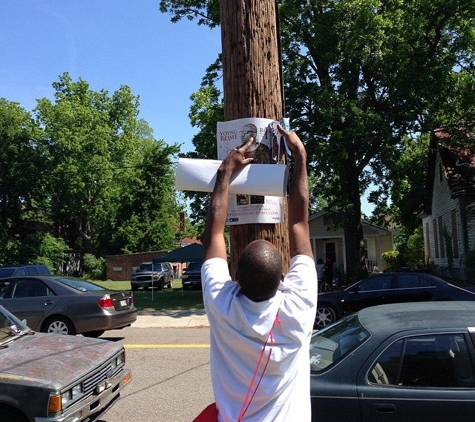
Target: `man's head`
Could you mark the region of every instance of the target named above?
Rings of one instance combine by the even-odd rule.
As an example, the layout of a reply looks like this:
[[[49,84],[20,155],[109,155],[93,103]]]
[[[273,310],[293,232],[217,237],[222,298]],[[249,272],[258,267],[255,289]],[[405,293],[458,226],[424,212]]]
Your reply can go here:
[[[270,298],[274,296],[282,278],[282,261],[278,250],[273,244],[265,240],[260,239],[252,242],[245,248],[238,260],[238,281],[244,294],[253,301],[262,301]]]

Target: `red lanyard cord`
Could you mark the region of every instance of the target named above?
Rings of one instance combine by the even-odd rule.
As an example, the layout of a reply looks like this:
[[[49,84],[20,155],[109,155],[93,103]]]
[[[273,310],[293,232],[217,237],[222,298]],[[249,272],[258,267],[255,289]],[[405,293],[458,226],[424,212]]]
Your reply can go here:
[[[241,422],[251,403],[262,380],[264,374],[266,370],[269,363],[272,352],[273,347],[275,343],[273,334],[271,329],[262,349],[250,384],[245,398],[238,418],[236,422]],[[253,388],[255,382],[263,359],[266,348],[269,343],[270,340],[270,346],[266,362],[258,381],[254,389]],[[274,323],[281,323],[277,316]]]

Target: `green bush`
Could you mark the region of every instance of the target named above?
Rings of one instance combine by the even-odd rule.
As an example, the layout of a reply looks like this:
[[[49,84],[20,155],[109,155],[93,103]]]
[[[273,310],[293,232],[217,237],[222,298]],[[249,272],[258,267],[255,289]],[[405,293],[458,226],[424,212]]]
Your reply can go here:
[[[382,257],[385,262],[389,272],[393,272],[398,270],[402,265],[401,264],[401,259],[399,251],[395,250],[383,252]]]
[[[96,257],[92,254],[87,253],[83,257],[83,277],[86,278],[96,280],[105,280],[106,272],[106,260],[100,257]]]

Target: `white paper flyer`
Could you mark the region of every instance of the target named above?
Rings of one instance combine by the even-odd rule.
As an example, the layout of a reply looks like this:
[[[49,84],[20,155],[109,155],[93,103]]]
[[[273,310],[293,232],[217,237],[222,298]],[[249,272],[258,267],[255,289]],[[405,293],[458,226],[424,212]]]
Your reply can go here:
[[[231,121],[217,123],[217,154],[219,160],[224,160],[231,150],[244,144],[250,137],[254,137],[255,141],[247,151],[245,156],[254,158],[253,163],[271,165],[278,163],[282,156],[284,149],[280,144],[281,137],[277,129],[277,124],[274,120],[261,118],[244,118]],[[231,194],[228,207],[227,224],[231,225],[261,223],[282,223],[284,218],[283,201],[282,196],[267,196],[263,194],[266,185],[275,183],[271,172],[263,172],[259,178],[258,182],[262,187],[261,194]]]

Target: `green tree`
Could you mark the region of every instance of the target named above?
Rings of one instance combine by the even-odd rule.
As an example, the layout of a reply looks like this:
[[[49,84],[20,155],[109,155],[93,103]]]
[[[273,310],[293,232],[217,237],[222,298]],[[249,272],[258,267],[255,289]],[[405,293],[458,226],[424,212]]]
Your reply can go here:
[[[408,232],[412,233],[422,225],[420,215],[424,210],[425,203],[423,199],[427,197],[426,186],[428,170],[429,140],[430,135],[426,133],[415,137],[404,136],[398,146],[399,151],[394,160],[387,163],[388,173],[388,182],[382,181],[377,189],[370,194],[369,201],[376,205],[371,221],[381,226],[394,225],[404,226]],[[391,215],[391,222],[386,218]]]
[[[174,166],[171,159],[180,151],[178,145],[168,146],[164,142],[150,139],[144,139],[140,147],[140,162],[135,165],[134,178],[128,185],[124,185],[118,197],[120,201],[114,227],[103,233],[112,233],[111,242],[116,253],[124,252],[128,253],[161,249],[173,249],[178,241],[185,235],[180,224],[180,214],[183,210],[183,206],[177,203],[174,186]]]
[[[323,177],[315,179],[314,191],[325,197],[334,220],[344,227],[347,265],[350,277],[358,277],[358,249],[362,236],[360,195],[373,183],[387,193],[393,185],[390,175],[391,164],[399,159],[404,136],[414,137],[419,133],[428,133],[438,127],[472,120],[474,108],[473,80],[475,3],[462,0],[413,0],[409,1],[347,0],[285,0],[280,3],[280,9],[287,111],[293,126],[306,142],[310,163]],[[219,22],[216,1],[186,0],[161,0],[161,12],[172,13],[174,22],[182,18],[198,19],[198,23],[214,26]]]
[[[41,146],[35,139],[38,135],[38,128],[35,124],[30,113],[21,107],[18,103],[10,102],[2,98],[0,102],[0,263],[28,262],[34,257],[30,254],[25,254],[25,251],[30,249],[27,243],[30,235],[39,229],[44,231],[48,228],[44,209],[46,198],[44,190],[46,161]]]
[[[52,219],[55,226],[55,236],[64,238],[71,248],[98,256],[107,253],[133,252],[168,247],[178,228],[170,220],[178,221],[179,215],[172,186],[171,170],[171,156],[177,152],[177,146],[166,146],[163,142],[153,139],[152,132],[147,123],[139,119],[139,100],[127,86],[122,86],[110,96],[104,89],[98,92],[91,90],[87,82],[81,79],[74,83],[66,72],[52,85],[55,90],[54,101],[45,98],[38,101],[35,111],[37,121],[44,131],[42,141],[46,147],[51,171],[48,175]],[[137,232],[136,240],[131,241],[132,235],[129,230]]]

